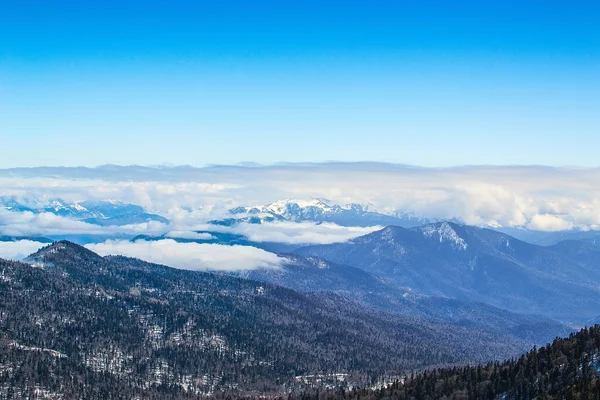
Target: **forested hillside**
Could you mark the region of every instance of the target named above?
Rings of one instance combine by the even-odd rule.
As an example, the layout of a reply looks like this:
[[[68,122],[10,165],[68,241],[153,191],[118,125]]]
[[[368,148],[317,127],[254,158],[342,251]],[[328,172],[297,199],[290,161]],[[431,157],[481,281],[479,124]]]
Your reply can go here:
[[[460,367],[437,369],[407,376],[384,388],[378,389],[350,389],[346,388],[318,393],[306,393],[293,399],[326,399],[330,400],[345,399],[394,399],[401,400],[466,399],[552,399],[595,400],[600,399],[600,324],[563,339],[556,339],[553,343],[539,349],[535,348],[519,358],[472,367]]]
[[[312,387],[304,377],[308,375],[343,376],[346,382],[358,385],[373,383],[380,377],[433,366],[450,365],[504,358],[522,352],[525,344],[517,340],[455,325],[439,324],[375,311],[333,294],[307,295],[288,289],[234,277],[174,269],[124,257],[103,257],[70,242],[57,242],[32,255],[26,263],[0,261],[0,393],[5,396],[40,398],[44,395],[73,399],[153,398],[194,398],[201,394],[229,393],[235,396],[254,393],[275,394]]]
[[[362,269],[401,287],[408,287],[427,295],[482,302],[517,313],[542,315],[560,322],[580,326],[598,315],[600,308],[600,249],[592,243],[574,241],[546,247],[530,244],[493,230],[447,222],[442,222],[408,229],[393,226],[341,243],[308,246],[294,250],[297,254],[322,258],[329,261]]]

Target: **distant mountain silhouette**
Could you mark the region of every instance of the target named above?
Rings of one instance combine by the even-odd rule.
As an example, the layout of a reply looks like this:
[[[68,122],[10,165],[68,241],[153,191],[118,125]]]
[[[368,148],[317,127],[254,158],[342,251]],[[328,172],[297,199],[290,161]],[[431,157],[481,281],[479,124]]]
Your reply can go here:
[[[600,308],[600,251],[593,242],[565,242],[547,247],[530,244],[493,230],[461,225],[449,222],[442,222],[409,229],[393,226],[343,243],[307,246],[294,251],[300,255],[319,257],[337,263],[357,267],[381,277],[387,282],[403,287],[410,287],[425,294],[448,297],[471,301],[480,301],[521,313],[541,314],[565,322],[579,324],[597,316]]]

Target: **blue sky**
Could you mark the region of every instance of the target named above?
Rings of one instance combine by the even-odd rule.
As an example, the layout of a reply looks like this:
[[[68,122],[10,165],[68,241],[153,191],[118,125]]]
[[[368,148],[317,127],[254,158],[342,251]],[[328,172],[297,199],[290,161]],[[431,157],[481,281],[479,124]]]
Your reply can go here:
[[[224,164],[248,161],[271,163],[280,161],[373,160],[432,166],[472,164],[531,164],[599,166],[600,130],[600,4],[590,1],[453,1],[275,2],[121,1],[33,1],[3,2],[0,13],[0,123],[1,167],[46,165],[155,164]]]

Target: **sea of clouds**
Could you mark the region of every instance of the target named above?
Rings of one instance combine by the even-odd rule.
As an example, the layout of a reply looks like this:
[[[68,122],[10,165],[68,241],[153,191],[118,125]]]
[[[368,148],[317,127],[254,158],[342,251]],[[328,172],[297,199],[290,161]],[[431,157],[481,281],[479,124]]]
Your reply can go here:
[[[237,245],[231,246],[215,244],[183,243],[177,242],[171,239],[162,239],[164,240],[152,241],[138,240],[134,241],[118,240],[107,240],[106,242],[86,245],[87,248],[102,256],[109,255],[122,255],[141,259],[151,262],[170,266],[176,268],[192,270],[235,271],[241,271],[262,268],[277,268],[285,259],[275,254],[254,247]]]
[[[127,240],[92,244],[101,253],[108,251],[164,262],[169,261],[165,254],[179,253],[191,260],[191,252],[174,245],[174,238],[207,239],[209,234],[196,233],[199,230],[225,231],[246,235],[251,241],[273,241],[293,244],[314,243],[329,243],[351,239],[379,228],[342,227],[332,224],[292,223],[283,222],[259,225],[241,224],[233,228],[209,226],[206,221],[225,216],[230,208],[240,205],[261,205],[282,199],[326,198],[337,204],[355,203],[368,204],[385,213],[408,212],[422,217],[442,219],[458,219],[468,224],[516,227],[542,231],[556,231],[573,229],[600,230],[600,169],[554,168],[538,166],[470,166],[447,168],[424,168],[393,164],[371,163],[309,163],[262,166],[248,166],[172,167],[106,166],[95,168],[71,168],[49,167],[0,170],[0,194],[35,199],[59,198],[73,202],[88,200],[115,200],[143,206],[147,212],[156,213],[169,219],[169,223],[154,222],[116,227],[101,227],[47,213],[38,214],[0,209],[0,234],[19,236],[52,236],[70,234],[104,235],[125,238],[140,234],[165,237],[165,241],[129,245]],[[199,257],[193,262],[203,268],[228,268],[237,262],[215,255],[213,263]],[[23,254],[31,249],[31,243],[22,243],[22,250],[15,244],[0,244],[0,256]],[[247,265],[278,265],[261,257],[248,257],[254,260]],[[189,246],[199,252],[212,253],[205,247]]]

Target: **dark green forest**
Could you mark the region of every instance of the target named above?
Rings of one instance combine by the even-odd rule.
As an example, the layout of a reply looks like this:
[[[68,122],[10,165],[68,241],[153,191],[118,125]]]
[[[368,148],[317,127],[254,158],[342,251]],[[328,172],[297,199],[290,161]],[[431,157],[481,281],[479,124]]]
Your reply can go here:
[[[387,399],[410,400],[457,399],[464,400],[487,399],[543,399],[596,400],[600,399],[600,325],[596,325],[564,338],[557,338],[553,343],[539,349],[535,348],[518,358],[502,362],[494,362],[483,365],[435,369],[413,374],[381,389],[340,388],[336,390],[307,393],[289,398],[299,400],[318,399],[322,400]]]
[[[376,311],[331,293],[309,294],[246,279],[203,272],[179,270],[124,257],[103,257],[70,242],[58,242],[41,249],[24,263],[0,260],[0,399],[166,399],[262,397],[300,399],[349,399],[370,398],[421,399],[547,398],[598,399],[600,328],[596,326],[523,355],[513,339],[461,326],[430,322]]]
[[[304,376],[344,374],[346,384],[373,385],[381,376],[401,376],[404,372],[433,366],[454,365],[508,357],[522,351],[512,339],[459,326],[434,323],[375,311],[333,294],[304,294],[289,289],[245,279],[202,272],[179,270],[124,257],[103,257],[70,242],[58,242],[44,248],[30,258],[27,263],[0,261],[0,393],[6,398],[19,398],[29,393],[67,398],[96,399],[133,398],[136,394],[146,398],[189,398],[226,393],[237,396],[258,393],[274,395],[305,390],[316,385]],[[328,386],[321,378],[319,385]]]

